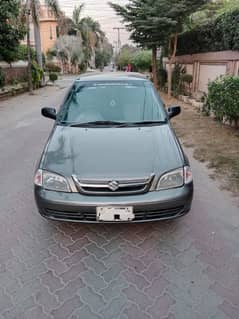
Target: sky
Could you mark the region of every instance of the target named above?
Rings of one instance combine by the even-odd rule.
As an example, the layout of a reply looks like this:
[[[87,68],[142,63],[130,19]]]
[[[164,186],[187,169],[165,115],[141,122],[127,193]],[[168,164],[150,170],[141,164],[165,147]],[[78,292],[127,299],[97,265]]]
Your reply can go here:
[[[114,46],[116,45],[115,41],[117,41],[117,30],[113,30],[113,27],[124,27],[120,21],[120,17],[116,16],[113,9],[112,10],[108,4],[108,0],[87,0],[83,1],[75,0],[58,0],[61,8],[66,14],[67,16],[71,16],[75,6],[77,6],[83,2],[85,3],[85,7],[83,12],[83,16],[90,16],[99,22],[103,30],[106,34],[109,40]],[[120,30],[121,40],[121,45],[125,44],[129,42],[129,33],[125,30]],[[124,5],[129,1],[125,0],[113,0],[111,1],[121,5]]]

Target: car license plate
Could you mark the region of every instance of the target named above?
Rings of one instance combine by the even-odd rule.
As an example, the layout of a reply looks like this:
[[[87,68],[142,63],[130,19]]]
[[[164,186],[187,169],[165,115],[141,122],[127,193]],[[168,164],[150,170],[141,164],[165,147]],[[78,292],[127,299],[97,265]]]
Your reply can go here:
[[[130,221],[134,219],[133,207],[125,207],[107,206],[103,206],[101,207],[97,207],[96,212],[98,221],[106,221],[110,222],[114,221],[115,222],[126,221]]]

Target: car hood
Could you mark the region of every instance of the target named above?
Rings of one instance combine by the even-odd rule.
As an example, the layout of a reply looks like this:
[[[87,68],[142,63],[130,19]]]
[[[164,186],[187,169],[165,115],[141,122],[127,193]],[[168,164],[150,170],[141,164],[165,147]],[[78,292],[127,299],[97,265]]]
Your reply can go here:
[[[165,172],[183,166],[183,157],[175,139],[174,134],[168,125],[160,125],[162,126],[117,128],[116,127],[104,128],[86,128],[74,127],[56,126],[51,136],[45,151],[41,165],[43,169],[61,174],[65,176],[70,176],[75,173],[80,179],[134,178],[147,177],[153,174],[160,175]]]

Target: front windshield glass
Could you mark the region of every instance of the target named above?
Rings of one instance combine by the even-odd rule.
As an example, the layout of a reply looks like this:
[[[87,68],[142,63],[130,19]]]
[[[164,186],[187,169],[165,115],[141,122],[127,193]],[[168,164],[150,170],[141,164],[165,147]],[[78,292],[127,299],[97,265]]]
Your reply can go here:
[[[59,121],[66,123],[86,123],[98,121],[107,121],[125,123],[156,121],[165,121],[166,117],[163,104],[151,85],[141,81],[123,82],[114,82],[81,82],[74,85],[65,102],[59,115]]]

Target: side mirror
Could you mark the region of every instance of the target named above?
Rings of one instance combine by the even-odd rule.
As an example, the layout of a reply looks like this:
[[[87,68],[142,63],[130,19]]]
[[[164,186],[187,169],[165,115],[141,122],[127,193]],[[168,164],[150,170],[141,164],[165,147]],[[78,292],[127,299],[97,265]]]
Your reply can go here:
[[[44,107],[43,109],[42,107],[41,113],[43,116],[51,119],[56,120],[56,110],[57,109],[53,108]]]
[[[176,116],[181,113],[181,107],[179,106],[172,106],[168,108],[168,115],[170,119]]]

